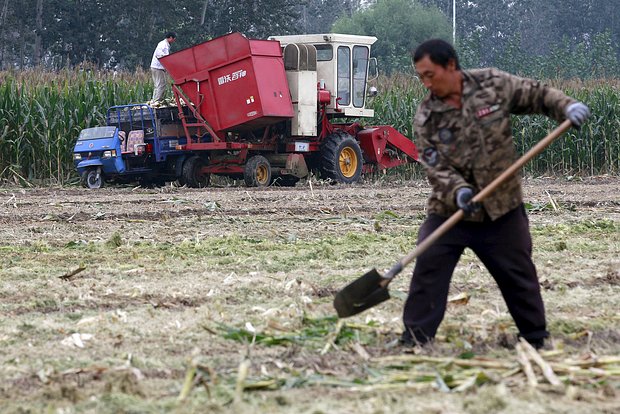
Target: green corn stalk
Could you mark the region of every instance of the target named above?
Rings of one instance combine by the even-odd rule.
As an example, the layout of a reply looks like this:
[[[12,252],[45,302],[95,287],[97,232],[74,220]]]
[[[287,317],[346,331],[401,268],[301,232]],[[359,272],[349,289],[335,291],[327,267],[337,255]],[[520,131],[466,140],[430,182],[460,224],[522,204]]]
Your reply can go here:
[[[48,72],[37,69],[19,72],[0,72],[0,180],[27,181],[38,183],[65,183],[77,178],[72,161],[72,149],[80,130],[103,123],[107,108],[112,105],[147,101],[152,91],[149,73],[144,71],[111,73],[87,68]],[[620,83],[616,80],[569,81],[553,80],[551,84],[591,107],[592,117],[581,130],[572,130],[554,143],[525,167],[525,173],[533,175],[550,174],[573,175],[620,174]],[[396,74],[390,77],[380,77],[377,81],[379,95],[369,100],[369,104],[375,111],[374,123],[391,125],[415,141],[413,119],[417,107],[426,94],[424,87],[411,75]],[[513,128],[516,149],[523,154],[557,124],[543,116],[514,117]],[[420,173],[419,165],[404,166],[403,175],[416,175]]]
[[[33,182],[64,183],[76,177],[72,161],[72,148],[81,129],[104,123],[106,108],[112,105],[145,101],[151,92],[150,77],[143,71],[118,74],[75,69],[52,72],[34,70],[19,72],[0,72],[0,180],[21,177]]]

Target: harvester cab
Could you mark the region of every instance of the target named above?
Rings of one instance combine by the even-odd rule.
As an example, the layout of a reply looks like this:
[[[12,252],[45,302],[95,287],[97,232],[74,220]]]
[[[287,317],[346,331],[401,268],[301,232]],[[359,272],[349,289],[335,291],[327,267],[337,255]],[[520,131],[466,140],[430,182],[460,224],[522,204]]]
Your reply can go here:
[[[340,34],[313,34],[307,35],[272,36],[270,40],[277,40],[281,44],[286,75],[290,90],[294,109],[294,115],[291,121],[291,136],[314,137],[319,136],[323,138],[333,131],[326,120],[341,117],[369,118],[374,116],[374,110],[365,108],[371,45],[377,40],[376,37]],[[317,123],[317,114],[323,122]]]
[[[326,113],[335,116],[362,118],[366,117],[370,118],[374,116],[374,110],[365,108],[366,102],[370,56],[370,46],[376,42],[377,37],[331,33],[327,34],[294,35],[284,36],[272,36],[270,39],[279,41],[282,46],[286,72],[294,102],[301,102],[304,95],[318,97],[320,103],[325,103]],[[313,82],[313,75],[304,72],[314,72],[317,80]],[[299,93],[302,99],[296,99],[295,92]],[[319,94],[315,93],[318,80]],[[316,107],[316,100],[312,106]]]

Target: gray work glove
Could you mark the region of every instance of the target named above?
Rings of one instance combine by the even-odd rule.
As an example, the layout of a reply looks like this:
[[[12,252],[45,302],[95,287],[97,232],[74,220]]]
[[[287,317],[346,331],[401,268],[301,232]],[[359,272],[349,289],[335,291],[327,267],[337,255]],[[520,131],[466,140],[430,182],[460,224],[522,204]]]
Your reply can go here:
[[[481,204],[477,203],[472,203],[471,200],[474,195],[472,188],[468,187],[461,187],[456,192],[456,203],[459,209],[463,210],[465,216],[469,216],[479,210]]]
[[[565,110],[566,119],[570,120],[573,126],[579,127],[583,125],[590,115],[590,111],[588,107],[584,104],[580,102],[576,102],[567,106]]]

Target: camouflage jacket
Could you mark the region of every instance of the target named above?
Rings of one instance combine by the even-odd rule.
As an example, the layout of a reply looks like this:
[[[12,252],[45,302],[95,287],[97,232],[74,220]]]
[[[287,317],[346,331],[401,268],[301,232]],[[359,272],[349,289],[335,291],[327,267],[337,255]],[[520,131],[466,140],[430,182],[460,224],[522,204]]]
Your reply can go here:
[[[457,189],[468,186],[478,192],[504,171],[518,158],[513,141],[510,114],[521,114],[538,113],[547,115],[559,122],[565,120],[564,107],[576,101],[561,92],[531,79],[525,79],[494,69],[480,69],[463,72],[462,107],[458,109],[448,105],[430,93],[421,103],[414,118],[415,138],[421,161],[425,167],[433,191],[427,203],[427,212],[447,216],[456,212],[455,195]],[[491,219],[495,220],[522,203],[521,177],[517,175],[509,179],[483,201],[483,209],[467,218],[472,221],[483,221],[485,211]]]

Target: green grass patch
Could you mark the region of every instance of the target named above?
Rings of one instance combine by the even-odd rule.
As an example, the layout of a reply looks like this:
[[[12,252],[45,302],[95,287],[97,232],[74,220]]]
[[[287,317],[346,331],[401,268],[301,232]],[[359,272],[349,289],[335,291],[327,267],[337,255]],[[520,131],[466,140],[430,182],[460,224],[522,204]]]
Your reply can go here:
[[[4,265],[0,275],[4,273],[10,278],[22,274],[16,267],[23,260],[36,264],[28,268],[29,277],[35,278],[41,275],[63,275],[71,268],[86,267],[86,272],[96,269],[107,272],[116,272],[124,269],[168,263],[172,265],[184,261],[190,266],[199,263],[214,271],[236,267],[237,271],[250,271],[259,266],[268,271],[292,271],[302,266],[319,269],[328,265],[336,270],[349,267],[352,260],[364,265],[370,261],[384,263],[389,257],[396,257],[409,250],[415,245],[415,233],[409,231],[394,235],[367,231],[343,233],[343,235],[291,242],[280,238],[270,238],[264,239],[237,235],[207,238],[197,241],[184,240],[178,243],[164,242],[136,242],[123,240],[119,233],[114,233],[107,241],[93,242],[70,242],[53,248],[42,242],[20,245],[7,249],[2,261]]]
[[[250,343],[267,346],[286,345],[296,344],[311,348],[324,347],[328,340],[335,344],[342,345],[355,341],[365,344],[372,342],[377,336],[375,329],[377,325],[372,321],[363,325],[344,322],[340,324],[338,318],[334,316],[315,318],[303,316],[300,329],[291,331],[285,334],[278,334],[266,331],[260,332],[246,328],[233,327],[223,324],[218,324],[216,330],[223,338],[244,343]]]
[[[620,235],[620,224],[612,220],[602,219],[591,220],[586,220],[569,223],[546,224],[532,227],[531,231],[533,235],[572,235],[590,235],[594,236],[609,235]]]

